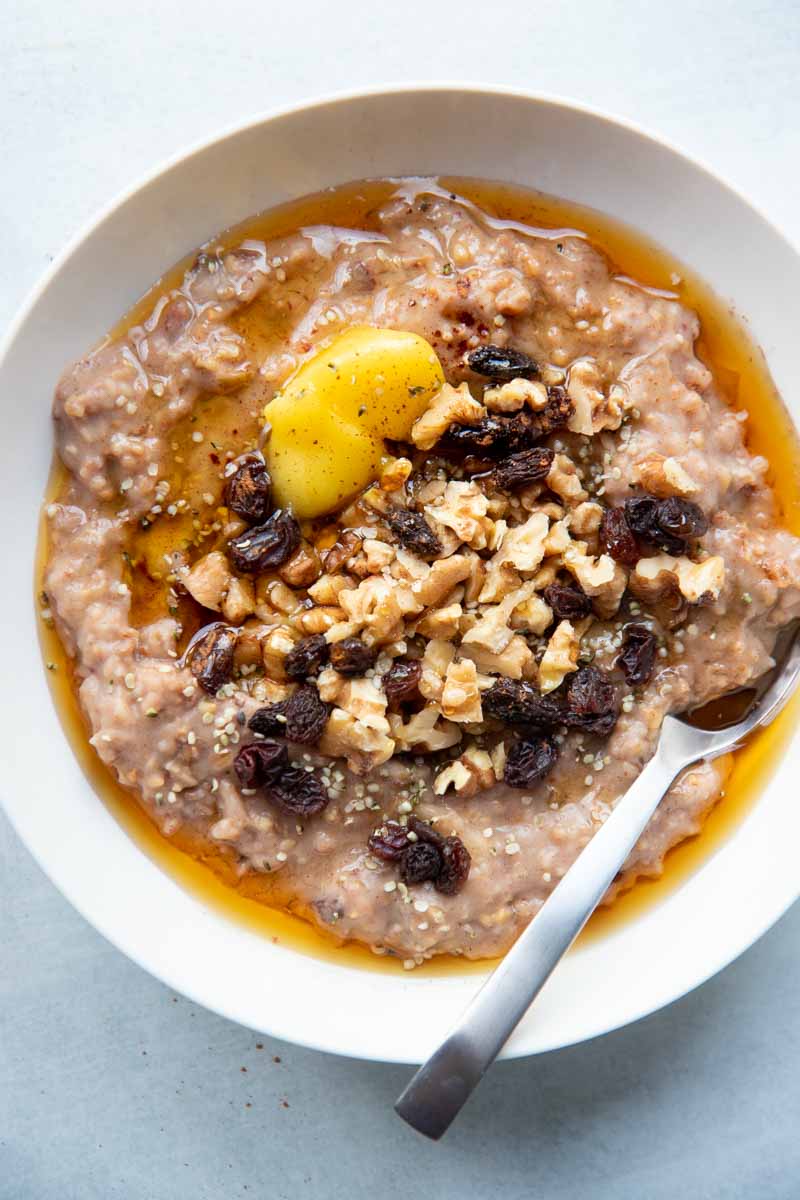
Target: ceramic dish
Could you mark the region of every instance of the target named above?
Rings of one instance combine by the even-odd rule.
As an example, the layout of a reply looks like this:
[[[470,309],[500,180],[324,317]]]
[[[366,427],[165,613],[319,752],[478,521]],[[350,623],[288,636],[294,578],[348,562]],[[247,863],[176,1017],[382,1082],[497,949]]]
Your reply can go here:
[[[364,1058],[416,1062],[428,1055],[481,982],[481,974],[372,974],[275,944],[211,911],[160,870],[124,832],[88,785],[65,738],[42,671],[31,592],[38,514],[53,449],[48,418],[53,385],[65,363],[85,350],[167,267],[215,232],[252,213],[345,180],[405,174],[475,176],[523,185],[590,205],[636,228],[696,270],[746,319],[789,406],[800,391],[792,302],[800,287],[800,256],[767,222],[724,184],[671,148],[622,123],[559,101],[487,89],[411,87],[327,100],[255,120],[177,158],[121,198],[69,246],[34,293],[9,334],[0,365],[7,434],[2,443],[3,533],[9,559],[1,610],[6,636],[2,706],[7,743],[2,794],[7,811],[19,834],[53,881],[90,922],[140,965],[189,997],[245,1025],[306,1045]],[[799,893],[793,850],[800,823],[790,782],[799,758],[797,737],[785,750],[765,791],[739,827],[665,902],[569,955],[505,1050],[507,1057],[543,1051],[595,1036],[653,1011],[696,986],[733,959],[777,919]]]

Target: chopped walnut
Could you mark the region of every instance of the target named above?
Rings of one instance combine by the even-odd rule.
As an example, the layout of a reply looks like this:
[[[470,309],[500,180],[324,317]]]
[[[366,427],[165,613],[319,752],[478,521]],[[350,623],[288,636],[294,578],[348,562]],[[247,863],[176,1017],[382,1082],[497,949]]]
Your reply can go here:
[[[278,574],[283,581],[292,588],[306,588],[319,578],[322,568],[319,554],[314,547],[304,540],[297,549],[283,566],[279,568]]]
[[[460,723],[473,723],[483,720],[480,692],[478,687],[477,672],[474,662],[469,659],[451,663],[448,667],[441,698],[441,708],[444,716]]]
[[[537,510],[524,522],[507,530],[502,542],[490,565],[490,573],[495,562],[502,567],[512,567],[523,573],[531,573],[537,569],[545,553],[545,546],[549,525],[549,518]]]
[[[592,598],[595,609],[602,617],[610,617],[617,611],[627,584],[627,575],[624,569],[606,553],[594,558],[587,554],[585,542],[573,542],[563,554],[563,563],[580,585],[583,591]]]
[[[355,589],[344,589],[339,594],[339,603],[346,613],[348,620],[330,629],[326,636],[330,642],[340,641],[364,628],[369,635],[369,641],[373,644],[394,640],[402,636],[404,611],[399,602],[400,590],[395,585],[379,576],[369,576]],[[417,612],[424,606],[420,602]]]
[[[293,630],[286,626],[279,626],[270,630],[261,641],[262,659],[267,676],[280,682],[284,682],[287,678],[284,667],[285,657],[293,647],[297,638]]]
[[[570,532],[580,538],[590,537],[598,532],[602,520],[603,510],[601,505],[591,501],[585,501],[571,511],[569,521],[569,528]]]
[[[691,604],[708,604],[718,599],[725,581],[725,562],[720,556],[712,556],[696,563],[684,556],[676,558],[664,552],[639,561],[630,577],[630,589],[636,597],[647,602],[656,603],[678,592]]]
[[[268,629],[259,621],[249,618],[239,630],[234,651],[234,660],[237,668],[244,666],[250,667],[262,664],[263,660],[261,643]]]
[[[435,522],[437,527],[444,526],[454,531],[460,541],[477,550],[486,548],[494,527],[493,521],[486,516],[488,504],[486,496],[474,482],[458,481],[449,481],[441,499],[425,507],[425,514]]]
[[[321,633],[326,633],[336,625],[345,620],[344,610],[334,604],[330,606],[317,606],[299,613],[293,619],[296,626],[306,635]]]
[[[444,599],[456,584],[467,578],[471,569],[471,559],[465,556],[455,555],[449,558],[435,561],[430,567],[426,576],[413,582],[410,589],[415,601],[419,603],[420,609],[434,606]]]
[[[546,387],[542,384],[522,378],[517,378],[500,386],[487,389],[483,396],[484,405],[492,412],[507,413],[519,411],[527,404],[533,411],[538,411],[546,407],[548,400]]]
[[[254,612],[255,602],[255,594],[253,582],[249,579],[232,576],[226,594],[222,603],[222,611],[227,621],[237,625]]]
[[[412,442],[421,450],[431,450],[452,424],[475,424],[486,415],[486,408],[471,397],[467,383],[462,383],[457,389],[446,383],[433,399],[430,406],[414,424],[411,431]]]
[[[500,654],[512,639],[512,631],[509,625],[511,614],[517,606],[530,599],[533,593],[533,583],[527,583],[511,592],[498,604],[487,608],[479,620],[463,637],[463,644],[475,645],[494,654]]]
[[[511,613],[510,620],[511,627],[516,630],[525,630],[537,635],[543,634],[553,621],[553,613],[551,607],[538,595],[534,594],[515,607]]]
[[[555,522],[550,528],[544,543],[544,549],[546,557],[555,557],[563,555],[570,545],[572,540],[570,534],[570,522],[565,519]]]
[[[675,496],[688,497],[699,491],[697,484],[684,468],[677,458],[655,455],[641,462],[634,470],[634,478],[651,494],[661,498]]]
[[[463,608],[461,602],[454,602],[445,606],[428,611],[415,625],[416,632],[427,638],[442,639],[452,639],[458,633],[460,621],[463,615]]]
[[[626,413],[631,406],[627,391],[622,385],[616,384],[610,389],[607,399],[599,387],[600,376],[596,364],[586,358],[573,363],[569,373],[567,390],[575,409],[567,424],[567,428],[574,433],[590,436],[604,429],[614,430],[620,427]]]
[[[316,604],[325,606],[338,605],[338,596],[343,589],[356,587],[355,582],[345,574],[324,574],[307,589],[309,595]]]
[[[191,569],[181,576],[181,582],[186,589],[199,604],[214,611],[221,611],[223,602],[233,577],[227,557],[219,551],[213,551],[197,561]]]
[[[529,678],[535,673],[535,658],[532,651],[523,637],[515,634],[500,653],[494,653],[479,646],[462,644],[460,652],[462,657],[469,657],[474,661],[479,671],[488,675],[502,675],[512,679]]]
[[[366,565],[370,573],[377,574],[391,563],[395,556],[395,547],[378,539],[366,538],[363,543],[362,549]]]
[[[421,674],[419,684],[419,690],[424,698],[438,703],[441,699],[445,678],[447,671],[455,656],[455,647],[449,640],[433,639],[427,643],[421,662]]]
[[[400,751],[409,751],[416,750],[433,752],[445,749],[457,743],[461,738],[461,732],[457,725],[446,720],[442,715],[439,706],[430,704],[404,721],[399,714],[388,714],[393,736]]]
[[[466,798],[490,787],[496,782],[491,756],[485,751],[473,746],[439,772],[434,782],[434,794],[443,796],[451,785],[457,794]]]
[[[344,680],[342,686],[338,689],[337,704],[363,725],[388,735],[390,731],[386,715],[387,699],[386,695],[373,680],[361,677]]]
[[[330,756],[346,758],[348,766],[355,774],[364,775],[390,759],[395,751],[395,741],[384,732],[370,727],[339,707],[333,707],[318,746],[319,753]]]
[[[391,493],[401,490],[412,473],[412,463],[406,458],[398,458],[393,460],[384,467],[380,476],[379,485],[382,491]]]
[[[546,480],[547,486],[569,506],[578,505],[587,499],[587,495],[580,481],[575,464],[564,454],[560,453],[555,455],[554,461]]]
[[[551,637],[539,666],[539,687],[542,693],[547,693],[560,686],[566,676],[577,669],[581,635],[578,629],[569,621],[564,620],[559,623]]]
[[[496,780],[503,780],[507,755],[505,743],[501,741],[494,746],[490,752],[491,761]]]

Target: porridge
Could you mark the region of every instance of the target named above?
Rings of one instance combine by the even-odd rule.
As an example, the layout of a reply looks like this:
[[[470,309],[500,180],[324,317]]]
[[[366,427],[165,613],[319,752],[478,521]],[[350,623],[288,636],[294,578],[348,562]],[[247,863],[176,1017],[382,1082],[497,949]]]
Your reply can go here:
[[[711,372],[695,354],[698,317],[674,297],[621,276],[585,235],[499,220],[428,180],[389,186],[359,228],[312,222],[267,241],[247,236],[205,248],[182,275],[150,296],[126,328],[65,372],[57,388],[53,415],[65,479],[49,507],[44,602],[69,656],[92,747],[168,838],[187,838],[224,856],[238,875],[269,878],[271,898],[337,935],[414,963],[445,952],[479,958],[502,953],[536,912],[653,752],[663,717],[746,685],[769,668],[777,632],[800,613],[800,542],[780,526],[764,459],[746,448],[742,415],[726,405]],[[661,871],[667,850],[698,830],[725,783],[725,761],[694,767],[672,787],[607,897]]]

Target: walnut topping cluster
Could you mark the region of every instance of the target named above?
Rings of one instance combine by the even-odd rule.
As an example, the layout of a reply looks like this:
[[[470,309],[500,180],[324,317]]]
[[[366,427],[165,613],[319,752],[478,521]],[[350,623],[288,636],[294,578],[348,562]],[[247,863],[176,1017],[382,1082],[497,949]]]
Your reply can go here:
[[[627,393],[620,383],[604,389],[596,363],[576,361],[562,384],[544,384],[536,363],[521,351],[482,346],[466,362],[482,383],[445,384],[413,426],[407,453],[388,462],[377,482],[321,530],[301,528],[291,515],[270,505],[270,481],[263,462],[251,453],[235,466],[229,484],[227,543],[183,570],[180,583],[201,605],[221,617],[186,656],[201,685],[212,691],[238,670],[240,685],[270,705],[269,735],[292,739],[293,697],[302,698],[303,736],[322,755],[345,759],[351,770],[364,775],[397,754],[444,754],[433,790],[467,797],[501,782],[529,789],[555,766],[561,727],[607,737],[620,712],[613,673],[633,687],[645,684],[655,668],[657,640],[653,624],[642,624],[641,604],[716,602],[725,587],[724,561],[698,548],[709,522],[691,499],[698,487],[677,458],[651,458],[637,465],[630,498],[621,508],[606,507],[586,465],[596,443],[602,460],[608,434],[631,416]],[[617,665],[589,666],[592,639],[614,619],[628,629]]]

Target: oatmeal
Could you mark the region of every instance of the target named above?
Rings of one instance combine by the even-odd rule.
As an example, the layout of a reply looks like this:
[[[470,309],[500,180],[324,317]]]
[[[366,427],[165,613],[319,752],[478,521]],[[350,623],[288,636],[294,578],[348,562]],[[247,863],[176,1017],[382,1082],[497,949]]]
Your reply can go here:
[[[186,832],[229,857],[238,872],[270,876],[275,898],[329,930],[412,962],[445,952],[480,958],[503,952],[535,913],[652,754],[663,717],[746,684],[769,668],[777,631],[800,614],[800,542],[778,526],[765,460],[748,452],[739,415],[727,407],[695,350],[698,318],[675,299],[619,276],[585,237],[502,223],[436,186],[406,184],[387,196],[363,231],[315,225],[264,243],[254,239],[201,253],[176,286],[162,291],[144,318],[64,373],[53,411],[67,481],[48,511],[47,603],[74,668],[93,748],[169,838]],[[668,849],[698,829],[725,782],[724,762],[686,771],[665,798],[610,893],[659,872]]]

